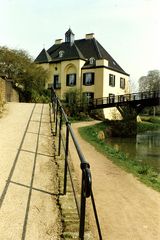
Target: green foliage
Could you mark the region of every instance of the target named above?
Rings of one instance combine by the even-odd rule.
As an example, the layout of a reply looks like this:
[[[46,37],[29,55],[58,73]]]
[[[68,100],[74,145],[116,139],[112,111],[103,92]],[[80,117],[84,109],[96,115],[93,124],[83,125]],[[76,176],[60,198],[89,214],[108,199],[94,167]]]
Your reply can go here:
[[[141,118],[142,122],[138,122],[137,125],[137,130],[138,132],[142,132],[150,130],[155,130],[160,129],[160,117],[155,117],[145,116],[141,116]]]
[[[128,119],[124,119],[126,120],[109,120],[104,122],[109,126],[109,130],[110,136],[115,137],[123,137],[123,138],[127,137],[131,137],[136,135],[137,133],[137,126],[136,121]]]
[[[155,91],[160,90],[160,71],[158,70],[152,70],[148,72],[147,76],[142,76],[139,80],[139,90],[142,91]]]
[[[151,116],[149,115],[156,116],[154,115],[159,116],[160,116],[160,106],[151,106],[149,107],[145,107],[141,112],[142,116],[143,114],[146,115]]]
[[[91,110],[90,115],[95,119],[104,121],[103,120],[105,119],[103,109],[93,109],[95,110]]]
[[[160,117],[156,116],[157,117],[149,116],[140,116],[141,120],[147,122],[153,123],[160,124]]]
[[[88,114],[88,108],[86,102],[87,101],[85,97],[82,97],[80,91],[76,89],[72,89],[74,90],[70,90],[65,93],[64,96],[65,101],[64,102],[64,107],[67,114],[70,118],[78,120],[82,120],[87,119],[89,115]]]
[[[158,70],[152,70],[148,72],[147,76],[142,76],[139,80],[139,91],[156,91],[160,90],[160,71]],[[153,107],[146,107],[143,111],[143,113],[152,114],[160,115],[160,106],[156,106],[154,110],[153,111]]]
[[[42,90],[42,95],[41,95],[36,91],[32,90],[31,97],[31,102],[42,103],[49,103],[50,102],[50,98],[49,93],[47,95],[45,89],[43,92]]]
[[[0,72],[6,75],[7,77],[12,79],[15,87],[19,90],[20,94],[20,100],[30,102],[35,101],[39,101],[41,97],[43,102],[44,100],[45,94],[42,98],[46,80],[48,75],[48,72],[41,67],[35,64],[30,56],[25,51],[21,50],[10,49],[6,47],[0,47]]]
[[[99,131],[105,131],[106,127],[106,123],[103,122],[92,126],[83,127],[79,128],[79,132],[82,138],[83,138],[88,142],[93,145],[96,149],[110,159],[117,165],[121,167],[127,171],[132,173],[141,180],[141,181],[155,189],[155,190],[160,191],[160,175],[147,165],[140,162],[138,162],[128,158],[125,153],[115,149],[112,147],[108,145],[106,140],[100,140],[98,139],[98,135]]]

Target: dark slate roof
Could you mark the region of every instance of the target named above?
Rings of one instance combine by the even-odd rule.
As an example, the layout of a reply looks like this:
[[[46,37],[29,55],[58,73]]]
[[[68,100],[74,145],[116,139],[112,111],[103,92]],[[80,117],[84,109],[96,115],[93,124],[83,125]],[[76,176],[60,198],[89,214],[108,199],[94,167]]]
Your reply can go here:
[[[55,44],[46,51],[43,49],[34,62],[41,63],[49,61],[47,62],[58,62],[68,60],[78,59],[82,59],[86,61],[86,62],[83,67],[84,68],[93,67],[89,64],[88,60],[92,57],[96,59],[94,60],[100,59],[104,59],[108,60],[108,68],[109,68],[115,71],[128,75],[112,57],[102,46],[95,38],[91,38],[93,39],[85,39],[75,40],[73,44],[72,44],[68,42],[64,42],[60,44]],[[58,56],[60,51],[63,51],[63,55],[62,57]]]
[[[75,43],[72,44],[72,46],[69,42],[65,42],[60,44],[55,44],[47,51],[51,57],[53,62],[55,61],[59,61],[73,59],[85,59],[81,52],[79,48],[78,49]],[[59,54],[60,51],[63,51],[64,52],[63,57],[60,57]]]
[[[102,58],[102,59],[106,59],[108,60],[108,64],[111,69],[116,69],[120,71],[121,72],[125,72],[120,66],[112,57],[102,46],[97,40],[96,43],[97,41],[97,46],[101,54]]]
[[[51,61],[52,59],[48,53],[44,48],[40,53],[35,60],[35,62],[40,63],[47,63]]]

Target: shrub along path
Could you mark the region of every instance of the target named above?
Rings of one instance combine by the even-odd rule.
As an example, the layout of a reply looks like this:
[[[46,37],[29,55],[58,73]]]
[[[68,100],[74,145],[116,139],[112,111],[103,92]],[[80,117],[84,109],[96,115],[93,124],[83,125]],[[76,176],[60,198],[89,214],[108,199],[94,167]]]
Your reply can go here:
[[[10,103],[4,117],[0,119],[0,239],[9,240],[55,240],[60,239],[59,211],[57,205],[56,167],[53,160],[53,154],[51,144],[52,141],[50,133],[49,112],[49,106],[41,104]]]
[[[77,123],[71,124],[74,130],[81,147],[87,160],[90,164],[91,168],[93,183],[93,190],[95,197],[98,212],[103,235],[104,239],[111,240],[125,240],[129,239],[136,240],[156,240],[160,239],[160,193],[153,190],[137,180],[133,175],[124,171],[115,165],[108,159],[100,153],[95,150],[95,148],[81,138],[78,132],[78,127],[89,125],[96,122],[83,122],[81,123]],[[79,165],[76,165],[77,159],[76,153],[72,150],[72,159],[74,159],[74,164],[75,168],[79,169]]]

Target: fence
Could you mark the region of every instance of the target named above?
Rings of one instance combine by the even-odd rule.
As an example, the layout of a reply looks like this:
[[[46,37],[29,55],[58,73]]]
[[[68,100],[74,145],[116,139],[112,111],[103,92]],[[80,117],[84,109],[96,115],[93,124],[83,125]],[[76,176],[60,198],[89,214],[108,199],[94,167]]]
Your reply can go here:
[[[108,105],[108,107],[113,107],[117,105],[123,105],[126,103],[140,101],[142,101],[159,100],[155,102],[154,101],[152,105],[159,105],[160,94],[160,90],[156,90],[158,91],[148,91],[135,93],[119,95],[110,94],[110,96],[108,97],[92,99],[91,98],[88,104],[89,107],[95,109],[100,107],[101,106],[102,108],[107,107],[103,105]]]
[[[63,149],[65,154],[64,161],[64,177],[63,194],[67,194],[67,174],[69,174],[70,179],[75,201],[76,203],[77,212],[79,217],[79,238],[83,240],[84,238],[85,229],[86,209],[86,200],[87,198],[91,200],[91,203],[93,207],[93,212],[95,217],[95,221],[97,228],[98,235],[100,240],[102,240],[102,236],[99,222],[96,207],[93,193],[92,188],[92,181],[90,167],[89,163],[86,160],[81,150],[78,142],[76,138],[73,130],[66,114],[60,101],[55,92],[53,88],[51,88],[51,99],[53,116],[54,128],[54,133],[58,138],[58,155],[60,155],[63,147]],[[81,185],[81,189],[80,204],[77,196],[77,192],[74,185],[74,181],[72,177],[71,170],[68,162],[69,152],[69,141],[70,137],[72,139],[75,148],[79,158],[82,177]],[[65,124],[65,133],[66,131],[65,137],[63,136],[62,131],[62,122],[64,127]]]

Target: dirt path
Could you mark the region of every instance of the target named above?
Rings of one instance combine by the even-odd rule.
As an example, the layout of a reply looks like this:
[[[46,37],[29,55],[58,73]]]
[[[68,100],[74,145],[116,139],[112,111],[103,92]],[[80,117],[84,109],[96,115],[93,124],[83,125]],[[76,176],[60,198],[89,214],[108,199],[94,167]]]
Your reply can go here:
[[[104,240],[160,240],[160,193],[155,191],[141,183],[134,177],[113,164],[111,161],[95,150],[93,146],[92,146],[81,138],[78,133],[78,127],[93,124],[93,123],[88,122],[72,124],[73,129],[74,129],[79,143],[89,164],[90,162],[93,182],[93,191],[95,196],[96,204],[98,212]],[[72,157],[76,161],[76,156],[73,150]],[[79,167],[74,164],[76,168]]]
[[[52,140],[50,131],[49,112],[49,106],[41,104],[11,103],[8,106],[8,112],[4,117],[0,119],[0,240],[55,240],[60,239],[59,230],[59,216],[56,199],[57,190],[56,185],[56,167],[53,161]],[[21,144],[25,133],[25,137],[22,146]],[[29,118],[31,120],[28,125]]]

